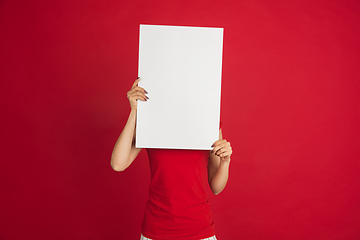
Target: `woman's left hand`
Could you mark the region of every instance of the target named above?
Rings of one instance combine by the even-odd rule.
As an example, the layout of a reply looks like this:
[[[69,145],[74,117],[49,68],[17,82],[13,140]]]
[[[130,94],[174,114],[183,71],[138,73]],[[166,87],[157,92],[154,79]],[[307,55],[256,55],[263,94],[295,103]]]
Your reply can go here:
[[[226,162],[226,161],[230,161],[230,158],[232,154],[232,148],[230,142],[224,139],[220,139],[211,146],[215,148],[210,152],[213,153],[217,156],[220,157],[220,160]]]

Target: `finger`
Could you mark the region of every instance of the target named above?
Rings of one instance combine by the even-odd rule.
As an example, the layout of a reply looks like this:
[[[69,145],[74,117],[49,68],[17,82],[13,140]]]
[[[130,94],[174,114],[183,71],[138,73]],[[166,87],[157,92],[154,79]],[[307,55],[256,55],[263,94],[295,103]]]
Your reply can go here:
[[[226,148],[230,147],[230,143],[225,141],[225,142],[220,143],[215,146],[212,151],[213,152],[216,154],[220,149]]]
[[[138,83],[140,79],[140,77],[138,77],[134,82],[132,86],[133,89],[135,86],[137,86]]]
[[[215,154],[213,155],[218,155],[220,150],[220,153],[223,149],[223,147],[219,146],[218,146],[212,150],[211,153]]]
[[[225,154],[227,150],[226,148],[222,148],[217,151],[215,153],[216,156],[223,157],[224,153]]]
[[[212,147],[214,147],[222,143],[227,142],[225,139],[221,139],[217,140],[217,141],[213,143]]]
[[[143,88],[138,86],[136,86],[132,89],[143,92],[145,94],[149,93]]]
[[[226,140],[222,139],[221,139],[217,141],[211,146],[214,147],[213,150],[216,149],[216,150],[220,148],[218,147],[222,145],[222,144],[226,144],[228,142]]]
[[[220,155],[225,153],[229,151],[229,148],[225,146],[226,147],[222,147],[215,152],[215,155],[220,156]]]
[[[219,154],[219,157],[224,158],[230,157],[232,154],[232,150],[231,149],[227,149],[227,150]]]
[[[220,157],[225,158],[230,158],[230,156],[231,156],[233,152],[231,147],[227,148],[226,147],[226,151],[219,154]]]
[[[140,95],[147,99],[149,99],[143,92],[136,90],[137,91],[133,91],[129,94],[128,95],[129,99],[130,98],[133,96]]]
[[[139,94],[135,95],[134,95],[130,98],[129,99],[130,101],[134,101],[138,100],[147,101],[147,99],[143,96]]]
[[[143,101],[147,101],[146,95],[145,97],[143,94],[134,94],[129,98],[130,102],[132,100],[137,100],[138,99]]]
[[[133,89],[128,92],[127,95],[128,97],[134,94],[141,94],[145,97],[148,98],[145,94],[144,92],[145,90],[141,88],[138,89],[137,87]]]
[[[133,94],[138,93],[145,94],[145,90],[144,90],[140,88],[136,87],[132,89],[127,93],[129,94]]]

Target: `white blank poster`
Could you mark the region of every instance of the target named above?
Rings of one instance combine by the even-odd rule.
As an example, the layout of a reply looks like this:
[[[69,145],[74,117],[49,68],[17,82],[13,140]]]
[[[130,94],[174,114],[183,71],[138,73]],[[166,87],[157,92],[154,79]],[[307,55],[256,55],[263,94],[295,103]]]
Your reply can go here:
[[[223,28],[186,27],[174,26],[140,25],[139,56],[139,65],[138,72],[140,79],[139,86],[147,90],[149,98],[147,102],[138,101],[136,136],[136,148],[142,148],[193,149],[210,150],[212,145],[219,137],[220,103],[223,41]]]

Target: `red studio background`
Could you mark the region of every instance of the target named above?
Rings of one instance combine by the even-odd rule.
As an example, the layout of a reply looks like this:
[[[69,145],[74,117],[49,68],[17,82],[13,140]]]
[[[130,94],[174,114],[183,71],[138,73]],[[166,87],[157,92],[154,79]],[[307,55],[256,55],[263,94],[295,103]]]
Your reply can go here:
[[[0,0],[1,118],[0,131],[0,239],[114,239],[135,240],[140,238],[142,218],[151,176],[145,150],[125,172],[114,172],[109,165],[113,146],[127,119],[130,109],[126,95],[137,75],[139,24],[154,24],[213,27],[224,27],[224,43],[221,112],[224,137],[231,142],[234,150],[228,185],[219,196],[209,194],[218,240],[240,239],[253,240],[277,239],[306,240],[360,239],[360,2],[356,0],[334,1],[286,1],[246,1],[132,1],[98,0],[32,1]]]

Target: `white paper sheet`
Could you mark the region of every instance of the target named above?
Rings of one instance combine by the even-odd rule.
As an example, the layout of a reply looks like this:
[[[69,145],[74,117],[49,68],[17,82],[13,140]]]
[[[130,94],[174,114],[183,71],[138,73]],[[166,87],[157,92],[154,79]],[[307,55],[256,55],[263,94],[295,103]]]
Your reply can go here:
[[[219,137],[220,104],[223,42],[223,28],[184,27],[176,26],[140,25],[139,56],[139,64],[138,73],[140,77],[139,85],[148,91],[149,100],[146,102],[138,101],[136,137],[136,148],[142,148],[195,149],[210,150],[212,145]]]

